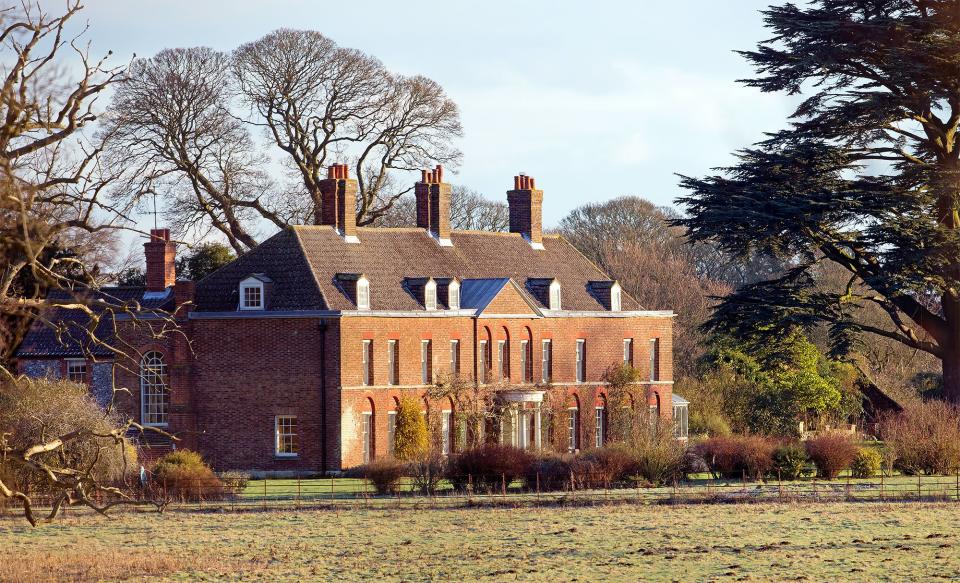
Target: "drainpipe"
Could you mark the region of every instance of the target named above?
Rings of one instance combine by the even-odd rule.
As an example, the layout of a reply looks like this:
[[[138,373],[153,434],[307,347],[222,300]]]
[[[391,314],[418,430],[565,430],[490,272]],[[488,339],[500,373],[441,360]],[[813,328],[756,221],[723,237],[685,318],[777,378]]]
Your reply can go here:
[[[320,338],[320,363],[321,391],[320,395],[321,411],[321,463],[322,473],[325,475],[328,469],[327,438],[327,381],[325,356],[326,352],[325,348],[326,340],[327,324],[325,320],[320,320],[319,324]]]

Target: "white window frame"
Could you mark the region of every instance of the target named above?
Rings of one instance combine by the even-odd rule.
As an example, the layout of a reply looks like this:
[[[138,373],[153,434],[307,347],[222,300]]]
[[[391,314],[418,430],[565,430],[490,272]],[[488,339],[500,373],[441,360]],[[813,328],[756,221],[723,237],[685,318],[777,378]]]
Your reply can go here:
[[[265,290],[263,282],[255,278],[247,278],[240,283],[239,288],[239,310],[244,311],[261,311],[265,309]],[[247,300],[247,291],[257,291],[258,303],[252,303],[248,305]]]
[[[541,370],[542,382],[546,383],[552,380],[552,339],[543,339],[541,346]]]
[[[66,359],[66,377],[69,381],[82,384],[87,384],[88,374],[88,367],[86,359]],[[82,370],[82,378],[78,380],[73,378],[75,371],[71,369],[74,367],[80,367]]]
[[[432,362],[432,340],[426,339],[421,341],[421,384],[427,385],[432,383]]]
[[[479,358],[478,359],[479,366],[478,375],[478,382],[484,385],[487,381],[487,375],[489,367],[487,360],[487,340],[479,340],[478,345]]]
[[[460,372],[460,343],[459,339],[450,339],[450,375],[458,376]]]
[[[508,345],[506,340],[497,340],[497,347],[498,369],[498,380],[504,380],[509,379],[508,359],[509,355],[508,350]]]
[[[549,287],[549,310],[562,310],[562,300],[561,285],[558,280],[553,280]]]
[[[676,439],[686,439],[689,437],[688,422],[688,406],[684,404],[682,405],[673,405],[674,435]]]
[[[586,355],[585,346],[586,342],[585,339],[576,339],[576,382],[581,383],[586,382]]]
[[[370,293],[369,280],[365,277],[359,277],[356,282],[356,301],[358,310],[370,310]]]
[[[372,368],[373,364],[373,341],[369,339],[364,339],[362,342],[362,365],[363,369],[362,378],[362,386],[371,386],[373,383],[373,372]]]
[[[394,456],[395,444],[396,420],[397,416],[397,411],[389,411],[387,414],[387,440],[388,452],[390,456]]]
[[[429,279],[424,286],[424,301],[425,309],[429,311],[433,311],[437,309],[437,287],[436,283],[433,279]]]
[[[579,425],[579,407],[568,407],[568,451],[573,452],[578,449]]]
[[[623,341],[623,363],[633,366],[633,338],[624,338]]]
[[[521,378],[521,383],[527,383],[531,381],[528,377],[528,372],[527,368],[529,364],[529,357],[528,353],[529,347],[529,340],[520,340],[520,356]]]
[[[374,453],[373,449],[374,443],[374,421],[372,412],[361,412],[361,429],[363,457],[363,463],[368,463],[374,459]]]
[[[395,339],[388,339],[387,344],[388,378],[388,385],[392,386],[397,385],[399,381],[398,376],[398,341]]]
[[[451,441],[452,419],[452,411],[444,410],[441,413],[441,425],[440,429],[441,433],[441,450],[443,455],[446,456],[451,453]]]
[[[163,354],[157,351],[149,351],[142,357],[140,367],[141,399],[141,419],[143,426],[164,427],[168,426],[170,399],[170,394],[168,370]]]
[[[460,283],[454,280],[449,283],[448,288],[448,309],[453,310],[460,310]]]
[[[297,437],[297,417],[292,415],[276,415],[275,420],[274,432],[275,434],[275,457],[294,458],[299,456],[299,451]],[[282,420],[293,420],[293,424],[285,427],[292,427],[292,431],[281,433]],[[291,451],[285,451],[286,442],[285,438],[289,438],[289,443]]]
[[[604,439],[606,419],[606,409],[602,406],[597,406],[595,409],[595,441],[596,447],[603,447],[604,443]]]
[[[614,283],[610,291],[610,310],[613,312],[620,312],[622,309],[622,288],[618,283]]]

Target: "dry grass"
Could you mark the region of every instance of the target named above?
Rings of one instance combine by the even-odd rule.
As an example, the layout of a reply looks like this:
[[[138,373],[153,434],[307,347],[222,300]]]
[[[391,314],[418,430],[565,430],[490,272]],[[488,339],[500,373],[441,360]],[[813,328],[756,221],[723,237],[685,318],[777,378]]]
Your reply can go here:
[[[104,580],[158,578],[166,580],[504,580],[785,580],[878,581],[960,576],[960,537],[955,528],[956,504],[928,504],[787,504],[777,505],[677,506],[615,506],[584,508],[516,509],[297,511],[293,512],[125,514],[110,519],[78,514],[34,530],[20,520],[0,519],[0,580]]]

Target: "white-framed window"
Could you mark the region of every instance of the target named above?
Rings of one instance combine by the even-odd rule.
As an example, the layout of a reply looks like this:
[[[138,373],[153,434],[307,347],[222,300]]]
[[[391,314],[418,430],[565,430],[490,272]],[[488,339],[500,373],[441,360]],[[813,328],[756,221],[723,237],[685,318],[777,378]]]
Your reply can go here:
[[[432,279],[427,281],[424,287],[424,302],[426,310],[436,310],[437,306],[437,289],[436,282]]]
[[[521,382],[526,383],[530,381],[528,368],[530,364],[530,361],[528,353],[529,349],[529,344],[528,340],[520,340],[520,358]]]
[[[370,310],[370,295],[369,280],[365,277],[360,277],[356,283],[357,309],[360,310]]]
[[[451,310],[460,310],[460,283],[454,280],[448,284],[448,308]]]
[[[421,382],[426,385],[432,383],[432,340],[421,340]]]
[[[144,425],[153,426],[166,426],[168,422],[168,411],[170,398],[167,366],[161,353],[154,351],[149,351],[142,357],[140,369],[141,395],[141,418]]]
[[[659,381],[659,338],[654,338],[650,340],[650,346],[649,377],[650,381]]]
[[[610,299],[611,311],[616,312],[621,311],[622,307],[622,289],[618,283],[614,283],[610,291]]]
[[[603,446],[605,441],[606,421],[606,408],[598,405],[595,409],[595,444],[598,448]]]
[[[262,281],[254,278],[248,278],[241,282],[239,290],[240,296],[240,310],[264,310],[264,285]]]
[[[572,452],[577,450],[579,446],[578,440],[579,428],[579,409],[576,407],[572,407],[568,409],[568,450]]]
[[[584,339],[578,339],[576,342],[576,381],[579,383],[585,382],[586,378],[586,364],[585,341]]]
[[[487,372],[489,368],[488,348],[486,340],[480,340],[478,344],[479,358],[478,360],[479,364],[479,383],[487,383]]]
[[[674,436],[678,439],[684,439],[688,438],[688,406],[685,404],[681,405],[673,405]]]
[[[364,412],[361,416],[361,424],[363,455],[363,463],[369,463],[373,458],[374,436],[373,416],[372,412]]]
[[[498,365],[498,380],[504,380],[509,378],[509,354],[507,340],[499,340],[497,343]]]
[[[451,452],[451,442],[452,420],[452,411],[441,411],[441,435],[442,455],[449,455]]]
[[[561,310],[561,286],[559,280],[553,280],[549,287],[549,310]]]
[[[387,415],[387,440],[388,452],[393,456],[395,449],[395,443],[396,423],[397,411],[390,411]]]
[[[627,338],[623,340],[623,363],[626,365],[633,365],[633,338]]]
[[[552,378],[552,340],[548,339],[544,339],[542,342],[542,350],[541,365],[542,373],[541,377],[543,382],[550,382]]]
[[[387,343],[388,385],[397,385],[399,376],[398,343],[397,339],[389,339]]]
[[[363,385],[368,386],[372,385],[374,377],[373,372],[373,341],[368,339],[362,341],[362,356],[363,378]]]
[[[87,363],[85,359],[68,359],[66,362],[66,375],[68,380],[75,383],[86,384],[87,382]]]
[[[275,416],[275,455],[278,457],[296,457],[298,454],[297,431],[297,418],[294,416]]]
[[[450,374],[457,376],[460,374],[460,342],[457,338],[450,341]]]

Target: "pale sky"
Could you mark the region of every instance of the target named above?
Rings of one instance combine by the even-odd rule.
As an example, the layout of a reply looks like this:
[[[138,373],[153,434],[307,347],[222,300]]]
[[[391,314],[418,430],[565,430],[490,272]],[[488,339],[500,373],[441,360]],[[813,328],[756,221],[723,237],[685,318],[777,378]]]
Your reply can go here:
[[[575,206],[627,194],[639,195],[667,205],[680,193],[675,173],[698,175],[731,162],[731,152],[761,139],[763,132],[782,128],[793,101],[781,95],[763,95],[734,81],[752,73],[744,60],[732,51],[751,48],[769,36],[758,13],[770,0],[638,0],[615,2],[523,1],[446,2],[413,0],[399,2],[275,0],[88,0],[85,16],[90,22],[94,52],[113,50],[118,65],[135,54],[148,57],[165,47],[207,46],[226,51],[280,27],[316,29],[343,46],[359,49],[381,59],[390,70],[406,74],[422,74],[437,80],[460,106],[465,135],[459,142],[465,161],[450,181],[473,187],[491,198],[503,199],[515,173],[527,172],[544,191],[544,223],[551,227]]]

